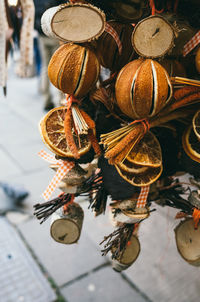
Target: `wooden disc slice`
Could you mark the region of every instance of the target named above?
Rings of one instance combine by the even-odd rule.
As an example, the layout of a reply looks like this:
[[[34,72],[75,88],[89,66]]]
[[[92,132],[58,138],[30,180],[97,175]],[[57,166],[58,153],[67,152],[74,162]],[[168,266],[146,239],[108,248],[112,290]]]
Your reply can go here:
[[[126,269],[135,262],[139,255],[140,251],[140,243],[137,236],[133,235],[132,235],[130,240],[124,250],[120,258],[114,259],[112,261],[112,265],[113,269],[119,272]]]
[[[194,228],[194,223],[192,218],[189,218],[180,223],[179,224],[175,229],[175,236],[176,240],[177,248],[182,258],[188,262],[188,263],[193,265],[196,266],[200,266],[200,242],[199,237],[200,239],[200,227],[197,229]]]
[[[59,10],[59,6],[55,6],[48,9],[44,12],[41,18],[41,27],[44,34],[49,37],[54,38],[58,38],[52,30],[51,25],[51,21],[56,12]]]
[[[137,258],[139,254],[140,250],[140,243],[138,239],[139,238],[134,235],[132,235],[132,236],[122,255],[119,260],[121,264],[129,265],[133,263]]]
[[[135,50],[140,56],[145,57],[155,58],[164,56],[168,52],[171,50],[174,45],[174,32],[173,28],[170,23],[160,16],[151,16],[144,19],[137,24],[134,30],[132,37],[132,43]]]
[[[53,10],[49,11],[50,17],[48,17],[48,12],[46,12],[46,17],[42,19],[42,28],[45,28],[45,21],[46,23],[50,22],[52,32],[61,40],[63,41],[79,43],[90,41],[99,37],[103,32],[105,28],[105,14],[100,10],[94,6],[88,4],[76,3],[66,3],[68,4],[63,4],[57,7],[57,11],[55,13]]]
[[[72,203],[74,204],[69,205],[68,209],[69,209],[67,213],[63,213],[62,209],[58,211],[52,215],[52,219],[50,231],[52,238],[56,241],[60,243],[67,244],[71,244],[77,242],[80,236],[81,232],[84,214],[83,210],[82,209],[77,203]]]

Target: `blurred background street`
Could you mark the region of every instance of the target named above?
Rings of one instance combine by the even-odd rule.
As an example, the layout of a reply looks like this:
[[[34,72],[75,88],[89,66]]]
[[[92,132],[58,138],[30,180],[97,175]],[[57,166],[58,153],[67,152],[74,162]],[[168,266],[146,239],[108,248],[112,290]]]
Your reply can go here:
[[[0,124],[0,164],[1,170],[0,181],[13,186],[18,185],[28,191],[30,195],[19,205],[6,195],[4,191],[0,188],[0,256],[0,301],[5,302],[29,301],[33,302],[70,301],[68,302],[131,301],[137,302],[150,301],[159,302],[176,301],[187,302],[198,301],[200,294],[200,275],[199,268],[187,264],[179,255],[175,245],[174,228],[180,222],[174,219],[176,211],[171,209],[158,207],[147,220],[143,222],[139,230],[139,237],[141,245],[141,252],[136,262],[128,269],[121,274],[113,271],[108,257],[101,257],[99,242],[113,230],[107,214],[96,218],[88,207],[89,203],[82,198],[78,200],[83,208],[85,215],[81,237],[78,243],[69,246],[56,243],[50,236],[50,219],[41,225],[33,215],[33,205],[38,202],[43,202],[41,195],[54,174],[46,162],[39,158],[37,154],[41,149],[45,149],[38,130],[38,123],[45,113],[43,109],[43,103],[38,91],[38,81],[37,77],[26,79],[17,78],[10,66],[9,71],[8,91],[6,99],[1,93]],[[55,191],[54,196],[58,195],[61,191]]]

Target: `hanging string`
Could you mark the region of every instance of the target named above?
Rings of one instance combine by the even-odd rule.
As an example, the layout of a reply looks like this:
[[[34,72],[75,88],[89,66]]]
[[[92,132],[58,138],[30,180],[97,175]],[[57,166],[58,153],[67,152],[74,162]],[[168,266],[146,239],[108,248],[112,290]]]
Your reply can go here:
[[[149,4],[151,8],[152,12],[152,15],[155,15],[155,5],[154,0],[149,0]]]
[[[75,196],[74,194],[71,194],[70,201],[63,205],[63,211],[64,213],[68,211],[68,206],[74,202]]]
[[[152,12],[152,15],[155,15],[155,13],[160,14],[162,14],[164,11],[164,7],[161,9],[160,10],[156,9],[155,3],[154,0],[149,0],[149,4],[151,8]],[[173,12],[176,13],[179,1],[180,0],[175,0],[175,2],[173,8]],[[172,5],[171,1],[167,1],[167,10],[170,11],[172,10]]]
[[[130,123],[129,125],[131,125],[137,123],[142,123],[142,124],[144,128],[144,133],[148,132],[150,128],[150,125],[147,119],[143,119],[139,120],[136,120]]]
[[[193,214],[192,214],[194,222],[195,225],[194,226],[196,230],[198,227],[199,222],[200,218],[200,210],[196,208],[194,208]]]
[[[175,0],[173,12],[176,13],[179,1],[180,0]]]

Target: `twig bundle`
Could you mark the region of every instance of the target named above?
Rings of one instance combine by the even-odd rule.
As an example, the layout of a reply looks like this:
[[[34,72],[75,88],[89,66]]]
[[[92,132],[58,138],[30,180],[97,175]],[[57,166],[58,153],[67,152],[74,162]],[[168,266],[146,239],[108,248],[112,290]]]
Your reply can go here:
[[[40,224],[41,224],[49,218],[51,214],[52,214],[57,210],[63,206],[69,203],[71,203],[71,199],[73,196],[73,194],[65,194],[63,193],[56,198],[52,200],[41,204],[39,203],[35,205],[34,206],[35,211],[33,212],[37,219],[41,220]]]
[[[104,245],[104,249],[101,250],[103,256],[108,255],[106,254],[110,251],[112,251],[112,259],[115,259],[120,258],[130,239],[135,227],[135,224],[125,224],[121,227],[120,227],[112,233],[107,236],[105,236],[103,240],[100,244],[104,243],[106,241],[108,242]]]

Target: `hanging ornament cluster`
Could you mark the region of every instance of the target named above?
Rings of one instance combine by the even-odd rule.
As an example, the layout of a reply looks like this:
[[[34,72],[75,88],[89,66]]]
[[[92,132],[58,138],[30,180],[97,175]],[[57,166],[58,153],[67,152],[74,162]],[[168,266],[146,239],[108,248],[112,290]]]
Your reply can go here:
[[[34,47],[33,43],[34,19],[35,9],[33,0],[21,0],[16,2],[18,2],[15,10],[9,6],[11,6],[8,0],[0,1],[0,85],[3,89],[4,97],[7,93],[7,61],[10,50],[15,51],[14,42],[19,45],[19,59],[17,63],[16,70],[16,74],[21,77],[30,77],[31,70],[33,63],[33,52]],[[13,41],[13,34],[15,30],[15,34],[19,35],[19,39],[15,37],[15,41]],[[19,24],[15,21],[18,19]],[[19,15],[23,16],[20,19]]]
[[[200,214],[200,195],[198,190],[191,191],[187,199],[187,187],[182,186],[175,174],[180,171],[193,175],[188,186],[193,185],[199,189],[200,135],[200,86],[199,75],[200,33],[194,25],[189,24],[190,20],[185,11],[185,20],[181,19],[183,12],[182,1],[129,1],[93,1],[70,1],[66,4],[48,9],[44,14],[41,21],[44,33],[50,37],[57,38],[61,45],[52,56],[48,68],[48,76],[53,85],[66,94],[66,100],[63,106],[52,109],[42,118],[39,126],[42,139],[54,155],[41,151],[40,156],[49,162],[56,174],[43,194],[46,202],[35,205],[35,215],[42,223],[52,214],[51,235],[57,242],[68,244],[76,243],[80,236],[84,215],[77,197],[84,196],[89,199],[89,207],[98,215],[105,213],[108,196],[112,200],[109,207],[111,223],[116,227],[113,233],[103,238],[102,256],[110,252],[113,268],[117,271],[122,271],[134,263],[140,253],[139,232],[139,225],[154,212],[151,208],[153,202],[178,209],[177,218],[182,220],[175,230],[177,248],[181,256],[190,264],[199,265],[199,256],[200,242],[198,238]],[[57,186],[62,192],[58,197],[48,201]],[[105,68],[109,70],[110,75],[105,77]],[[181,30],[185,25],[184,38]]]

